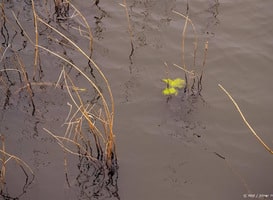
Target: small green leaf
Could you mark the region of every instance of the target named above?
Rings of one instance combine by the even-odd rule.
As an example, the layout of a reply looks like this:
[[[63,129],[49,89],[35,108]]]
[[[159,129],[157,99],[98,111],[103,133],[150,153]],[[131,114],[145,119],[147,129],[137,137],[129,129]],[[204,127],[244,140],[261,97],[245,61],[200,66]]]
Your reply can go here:
[[[174,79],[171,85],[171,87],[173,87],[181,89],[185,87],[185,80],[179,78],[175,78],[177,79]]]
[[[178,78],[177,78],[173,80],[171,79],[162,79],[162,81],[166,83],[170,88],[177,88],[181,89],[185,87],[185,80]]]
[[[175,95],[175,97],[178,93],[177,89],[176,89],[172,87],[168,88],[165,88],[162,92],[163,95]]]

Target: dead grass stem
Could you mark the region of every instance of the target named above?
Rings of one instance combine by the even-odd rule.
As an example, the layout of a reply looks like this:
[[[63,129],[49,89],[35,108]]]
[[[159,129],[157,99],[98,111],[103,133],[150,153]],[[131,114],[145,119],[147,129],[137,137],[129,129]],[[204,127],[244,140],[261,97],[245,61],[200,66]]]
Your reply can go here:
[[[181,43],[181,51],[182,67],[181,67],[176,64],[173,65],[181,69],[185,72],[186,85],[185,90],[187,92],[191,91],[193,95],[194,94],[197,93],[199,95],[202,89],[202,78],[204,73],[204,69],[206,62],[208,47],[208,41],[205,42],[205,46],[203,55],[203,59],[202,66],[198,67],[196,67],[196,61],[198,46],[198,38],[195,26],[191,19],[190,20],[189,16],[173,10],[173,14],[174,13],[180,16],[185,19],[185,22],[183,27]],[[194,36],[193,63],[191,67],[194,70],[189,70],[187,64],[186,66],[185,57],[185,44],[186,32],[188,25],[189,22],[191,26],[194,34]],[[197,89],[195,85],[197,81]]]
[[[76,111],[69,120],[69,116],[68,115],[66,122],[68,126],[64,136],[58,136],[46,129],[43,129],[56,139],[58,143],[65,151],[75,155],[79,155],[79,153],[74,152],[67,147],[66,144],[73,144],[78,147],[80,152],[87,155],[94,160],[102,160],[104,157],[108,167],[111,167],[111,164],[115,158],[115,146],[113,130],[114,114],[114,101],[111,89],[108,81],[101,69],[91,58],[91,56],[86,53],[73,41],[63,33],[56,28],[49,24],[39,17],[33,7],[33,12],[35,23],[35,29],[38,33],[38,24],[40,23],[56,33],[60,36],[67,40],[69,44],[73,46],[77,52],[85,57],[95,68],[102,79],[107,89],[108,99],[105,93],[103,93],[97,83],[90,78],[82,69],[67,58],[62,55],[47,48],[39,44],[37,38],[33,41],[21,25],[14,13],[13,14],[16,20],[30,42],[34,47],[47,52],[66,63],[83,76],[97,93],[101,100],[103,110],[96,111],[92,105],[84,104],[84,103],[79,92],[79,88],[73,83],[73,81],[63,69],[57,82],[58,83],[61,77],[64,79],[66,89],[76,109]],[[91,153],[87,154],[82,145],[89,145],[88,136],[82,133],[82,128],[83,120],[87,122],[89,129],[93,136],[97,151],[97,158],[92,157]],[[84,16],[78,11],[74,5],[70,4],[81,17],[83,20],[89,33],[90,42],[89,46],[92,50],[92,43],[93,39],[90,28]],[[31,85],[29,80],[27,86],[28,91],[31,91]],[[28,80],[24,68],[22,69],[25,79]],[[97,121],[98,125],[93,121]],[[70,114],[72,109],[70,108]],[[75,134],[72,134],[73,130]]]
[[[30,166],[24,161],[18,157],[14,155],[7,153],[6,150],[5,139],[3,135],[1,133],[0,137],[1,141],[0,158],[1,167],[0,174],[0,185],[1,191],[3,191],[5,187],[6,183],[6,179],[7,165],[10,161],[14,160],[18,166],[20,166],[26,176],[26,182],[24,186],[24,188],[31,184],[34,178],[34,173]],[[31,178],[29,182],[28,172],[32,175],[32,180]]]
[[[226,89],[220,84],[218,84],[218,85],[225,94],[227,95],[234,105],[236,109],[239,113],[243,121],[249,129],[251,132],[255,137],[269,153],[273,154],[273,151],[272,150],[260,137],[252,127],[246,119],[240,108],[237,103]]]

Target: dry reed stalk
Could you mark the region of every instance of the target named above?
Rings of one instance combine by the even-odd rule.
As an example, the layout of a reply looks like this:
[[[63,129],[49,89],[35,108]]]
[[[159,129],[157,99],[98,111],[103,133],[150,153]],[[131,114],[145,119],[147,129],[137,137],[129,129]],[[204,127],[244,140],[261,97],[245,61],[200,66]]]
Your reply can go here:
[[[191,78],[195,78],[196,76],[194,71],[192,70],[190,71],[186,69],[185,68],[178,65],[174,63],[173,64],[174,66],[182,70],[186,73],[190,75],[191,76],[193,77]]]
[[[1,192],[4,188],[6,177],[5,177],[6,175],[6,164],[5,166],[6,160],[6,156],[4,153],[0,159],[2,166],[1,165],[0,178],[0,182]],[[5,152],[6,152],[5,147],[4,137],[2,134],[0,137],[1,137],[2,151]]]
[[[9,44],[5,49],[3,52],[1,57],[0,62],[1,63],[8,49],[11,45]]]
[[[35,50],[34,63],[34,67],[33,80],[34,80],[36,75],[38,62],[39,58],[39,51],[38,47],[39,39],[38,35],[39,37],[38,29],[37,16],[35,8],[34,0],[31,0],[32,4],[32,9],[34,21],[35,38]]]
[[[173,10],[172,12],[184,18],[185,19],[185,23],[183,27],[181,43],[181,55],[182,63],[184,71],[188,71],[187,68],[185,61],[185,43],[186,31],[188,23],[189,21],[193,29],[194,33],[194,39],[195,39],[194,43],[194,47],[193,64],[193,68],[195,68],[196,62],[196,57],[198,45],[198,38],[197,36],[195,27],[192,21],[187,14],[187,16],[186,16],[179,12]],[[189,82],[192,82],[192,88],[193,88],[195,79],[188,79],[187,74],[185,74],[186,84],[185,91],[189,91],[189,90],[191,83]]]
[[[190,22],[191,25],[194,33],[194,46],[193,67],[197,66],[196,65],[196,58],[198,46],[198,39],[196,29],[191,19],[190,19],[188,15],[186,16],[179,12],[173,10],[172,12],[182,17],[186,20],[184,26],[183,25],[182,40],[181,44],[182,54],[182,64],[184,68],[184,69],[188,69],[186,67],[184,55],[185,51],[184,49],[185,43],[186,31],[188,22]]]
[[[204,69],[206,61],[208,48],[208,41],[205,42],[205,44],[203,56],[203,62],[199,74],[196,70],[196,61],[198,45],[198,39],[195,26],[194,25],[192,21],[189,17],[188,15],[184,15],[181,13],[173,10],[174,13],[184,18],[185,22],[182,33],[181,45],[181,49],[182,53],[181,52],[182,63],[182,67],[179,66],[175,64],[173,65],[181,69],[185,72],[185,76],[186,82],[185,92],[189,92],[189,88],[193,94],[197,93],[199,95],[202,89],[202,78],[204,73]],[[193,67],[194,70],[189,71],[185,62],[185,41],[187,26],[188,26],[188,22],[190,23],[194,33],[194,38]],[[197,90],[196,92],[196,87],[195,85],[197,81]],[[187,75],[188,74],[190,75],[189,79]],[[188,9],[188,3],[187,5],[187,11]]]
[[[71,88],[73,86],[64,86],[57,83],[47,82],[29,82],[32,88],[36,86],[47,86],[57,88],[67,87]],[[82,92],[84,92],[88,89],[84,88],[75,87],[75,88],[72,89],[75,90]],[[21,87],[14,92],[15,94],[26,88],[28,88],[28,84],[25,86]],[[22,72],[20,70],[12,69],[7,69],[5,70],[0,70],[0,72],[3,71],[16,71],[20,73]]]
[[[83,155],[81,154],[70,149],[69,149],[65,143],[70,143],[78,147],[81,151],[82,152],[84,152],[84,155],[88,158],[95,163],[96,163],[97,159],[90,155],[90,152],[86,151],[85,148],[83,148],[81,144],[71,139],[65,137],[59,136],[56,135],[47,129],[45,128],[42,129],[45,131],[54,138],[62,149],[67,152],[73,155],[79,156]]]
[[[103,94],[101,92],[97,85],[77,66],[73,63],[67,59],[56,53],[40,45],[37,46],[41,49],[42,49],[55,56],[66,62],[66,63],[70,65],[86,78],[88,81],[95,89],[102,98],[102,101],[105,109],[105,113],[107,113],[107,117],[108,119],[107,121],[113,122],[114,110],[114,102],[112,92],[109,84],[107,79],[96,63],[75,43],[70,39],[62,33],[55,28],[48,24],[40,18],[38,16],[38,21],[39,21],[53,30],[68,41],[83,55],[93,64],[103,79],[107,87],[108,93],[110,97],[111,105],[111,111],[107,104]],[[29,40],[31,44],[35,45],[35,44],[28,35],[26,31],[24,31],[24,32],[26,36]],[[20,24],[18,20],[15,15],[14,16],[18,22],[18,24]],[[20,25],[23,31],[24,30],[22,26]]]
[[[264,147],[269,153],[273,154],[273,152],[271,148],[262,140],[251,126],[246,119],[240,108],[236,102],[227,90],[220,84],[217,85],[224,91],[224,92],[229,98],[232,102],[236,108],[236,109],[239,113],[241,117],[243,120],[243,121],[252,133],[256,138]]]
[[[55,28],[48,24],[40,18],[38,18],[39,21],[57,33],[61,36],[65,38],[73,46],[84,56],[89,60],[99,73],[103,79],[107,87],[108,93],[110,97],[111,105],[111,113],[110,111],[105,100],[105,98],[103,98],[103,103],[105,106],[108,117],[111,118],[113,117],[114,113],[114,102],[112,92],[108,81],[104,74],[95,62],[74,42],[69,38]],[[39,49],[40,48],[60,58],[66,62],[71,65],[89,81],[94,88],[95,88],[99,95],[103,97],[103,96],[96,84],[78,67],[66,59],[61,57],[61,56],[56,53],[53,52],[44,47],[39,45]],[[112,121],[114,119],[110,120]]]
[[[82,116],[78,120],[75,124],[76,130],[75,132],[81,132],[80,128],[81,128],[82,119],[84,118],[87,122],[90,130],[93,134],[98,153],[99,154],[106,154],[106,159],[112,159],[115,152],[115,147],[113,130],[114,112],[114,102],[112,92],[109,84],[107,79],[104,74],[96,63],[74,42],[69,38],[54,27],[42,20],[35,12],[37,21],[41,23],[65,39],[82,55],[87,58],[97,71],[102,78],[107,88],[107,91],[110,98],[109,106],[105,96],[101,91],[97,84],[93,81],[76,65],[71,61],[59,54],[50,50],[47,48],[38,44],[38,45],[29,37],[27,33],[20,24],[18,20],[14,14],[14,16],[20,27],[22,29],[32,45],[36,46],[41,49],[62,60],[81,74],[95,90],[101,98],[103,110],[103,115],[97,118],[102,124],[104,128],[104,133],[102,133],[92,121],[90,118],[87,108],[84,104],[77,90],[73,90],[73,88],[76,88],[69,76],[62,72],[66,83],[66,88],[73,103],[80,112]],[[74,141],[70,139],[70,138],[54,136],[58,141],[59,145],[61,145],[63,149],[71,153],[76,154],[66,148],[65,144],[60,141],[60,139],[71,142]],[[83,139],[83,142],[86,142],[82,134],[80,134],[73,138]],[[102,140],[105,145],[105,152],[103,152],[100,142]],[[107,166],[111,167],[110,163],[113,161],[107,160]],[[76,146],[80,147],[80,143],[75,141]],[[72,89],[77,98],[73,96],[71,91]],[[72,85],[71,89],[68,85],[68,83]],[[45,130],[53,136],[53,134],[47,130]],[[67,130],[66,133],[70,131]],[[68,127],[71,128],[71,125]]]
[[[92,54],[93,50],[93,37],[91,29],[84,15],[70,2],[70,6],[78,13],[84,22],[85,26],[85,27],[87,30],[87,32],[89,36],[89,42],[90,40],[89,46],[91,54]],[[80,27],[79,29],[78,29],[81,34],[81,32]]]
[[[97,149],[98,152],[102,153],[102,150],[101,145],[99,141],[101,141],[97,138],[100,137],[105,141],[105,139],[103,136],[103,135],[99,129],[94,125],[89,116],[89,112],[87,112],[87,111],[80,96],[78,92],[76,90],[75,92],[78,98],[79,102],[80,103],[77,103],[71,92],[69,88],[67,90],[69,94],[70,97],[76,106],[80,111],[84,117],[87,121],[90,129],[93,134],[95,141],[95,142]],[[64,74],[65,83],[67,86],[67,79],[69,80],[71,85],[74,87],[74,84],[70,77],[66,74]],[[105,121],[104,123],[106,123]]]
[[[28,73],[26,72],[24,64],[20,57],[16,54],[15,53],[19,66],[21,67],[21,71],[23,75],[23,77],[27,87],[27,91],[29,95],[30,100],[32,105],[32,115],[34,116],[36,109],[33,98],[34,96],[34,92],[33,92],[31,84],[28,77]]]
[[[21,159],[18,157],[10,154],[6,152],[5,141],[4,136],[1,134],[0,136],[2,147],[0,150],[1,171],[0,174],[0,184],[1,190],[2,192],[6,183],[6,166],[9,161],[14,160],[21,168],[23,172],[26,176],[26,182],[24,188],[25,190],[25,186],[27,186],[31,184],[34,179],[34,173],[30,166]],[[27,169],[30,173],[32,175],[32,179],[29,181],[28,182],[29,178],[28,175],[25,169]]]

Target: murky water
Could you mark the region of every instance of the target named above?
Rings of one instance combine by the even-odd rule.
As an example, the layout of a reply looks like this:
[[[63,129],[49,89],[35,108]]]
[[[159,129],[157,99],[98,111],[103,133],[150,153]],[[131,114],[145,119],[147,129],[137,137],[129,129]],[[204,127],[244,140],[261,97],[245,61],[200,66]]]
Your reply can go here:
[[[119,168],[110,183],[83,158],[67,154],[68,168],[64,168],[64,153],[57,143],[43,128],[52,129],[56,133],[65,131],[64,123],[68,114],[70,98],[66,91],[52,86],[59,78],[64,63],[45,52],[41,53],[41,67],[34,76],[41,81],[33,83],[35,109],[30,99],[28,91],[24,89],[17,71],[6,71],[13,66],[17,66],[18,60],[14,52],[20,56],[29,74],[32,78],[34,48],[26,38],[22,36],[16,23],[7,23],[6,28],[1,23],[1,62],[0,91],[1,113],[0,132],[5,138],[6,151],[21,158],[33,169],[35,176],[33,181],[28,185],[32,176],[27,171],[29,180],[15,162],[7,165],[6,184],[1,198],[40,199],[163,199],[252,199],[251,194],[260,195],[268,195],[268,199],[273,199],[273,178],[271,174],[273,163],[272,155],[268,153],[247,128],[230,100],[218,86],[220,82],[236,100],[249,122],[268,145],[273,147],[272,140],[273,86],[271,82],[272,64],[273,27],[271,25],[273,1],[228,1],[222,0],[190,1],[138,0],[128,0],[127,4],[132,28],[132,38],[129,33],[125,9],[116,1],[100,0],[97,6],[89,1],[72,2],[85,16],[92,29],[94,40],[92,57],[106,75],[112,88],[115,102],[115,115],[114,128]],[[172,64],[182,65],[181,50],[181,40],[185,19],[172,11],[188,14],[195,26],[199,39],[195,68],[200,69],[202,65],[204,42],[208,41],[209,46],[202,84],[201,96],[185,94],[181,91],[169,100],[160,93],[165,86],[161,79],[169,77],[174,78],[184,78],[184,72]],[[41,25],[40,43],[55,52],[61,52],[92,76],[86,59],[81,57],[67,42]],[[12,10],[24,28],[34,38],[32,9],[30,2],[18,1],[2,1],[7,20],[14,20]],[[59,24],[65,33],[71,38],[84,50],[88,50],[87,40],[73,27],[80,27],[82,22],[75,16]],[[185,42],[185,62],[193,71],[193,50],[194,34],[189,24]],[[35,5],[40,16],[46,17],[51,16],[54,11],[53,1],[37,1]],[[72,70],[70,73],[78,87],[87,88],[88,84],[82,76]],[[92,89],[81,93],[84,100],[94,100],[94,94]],[[132,39],[134,51],[130,58]],[[163,62],[168,63],[168,70]],[[47,2],[47,10],[43,5]],[[60,41],[52,40],[57,37]]]

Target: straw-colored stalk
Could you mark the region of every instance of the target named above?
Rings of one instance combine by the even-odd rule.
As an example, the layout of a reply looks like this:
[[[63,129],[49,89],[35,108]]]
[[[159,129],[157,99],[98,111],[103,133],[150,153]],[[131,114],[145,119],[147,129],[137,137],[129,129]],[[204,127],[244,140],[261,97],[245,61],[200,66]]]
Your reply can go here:
[[[193,64],[194,69],[196,64],[196,59],[198,44],[198,39],[195,26],[194,25],[192,21],[187,14],[187,16],[186,16],[179,12],[173,10],[172,12],[184,18],[185,19],[185,23],[183,27],[181,43],[182,55],[181,54],[182,60],[182,64],[184,69],[187,70],[187,67],[185,63],[185,55],[184,57],[185,51],[185,43],[186,31],[188,23],[188,21],[191,25],[194,33],[194,47]]]
[[[194,46],[193,63],[193,68],[195,68],[196,62],[196,57],[198,45],[198,38],[197,36],[195,27],[192,21],[187,14],[187,16],[186,16],[179,12],[173,10],[173,14],[174,13],[184,18],[185,19],[185,23],[183,27],[181,42],[181,54],[182,64],[184,71],[188,71],[187,68],[185,61],[185,41],[186,33],[188,22],[190,23],[194,32]],[[191,82],[195,80],[193,79],[189,79],[187,78],[187,74],[185,74],[186,84],[185,90],[187,90],[190,88]],[[192,84],[193,87],[194,83],[194,82]]]
[[[32,115],[36,114],[35,113],[35,109],[36,110],[33,98],[34,94],[32,89],[31,84],[29,80],[27,72],[26,72],[24,64],[20,57],[16,54],[15,54],[19,65],[21,69],[21,71],[23,75],[23,77],[27,87],[27,91],[29,95],[30,100],[32,105]]]
[[[71,66],[83,76],[90,84],[96,91],[101,98],[104,112],[106,118],[100,119],[104,126],[105,132],[106,137],[103,137],[103,135],[92,122],[85,108],[78,92],[76,90],[75,92],[78,98],[79,104],[73,97],[67,83],[66,82],[67,87],[66,87],[69,94],[74,104],[88,122],[89,127],[93,134],[94,134],[95,140],[102,137],[106,144],[105,151],[107,161],[113,157],[112,155],[115,150],[113,129],[114,113],[114,102],[112,92],[109,84],[107,79],[104,74],[95,62],[73,41],[58,30],[47,23],[43,20],[35,13],[37,21],[41,23],[49,28],[67,40],[70,44],[76,48],[79,53],[86,57],[95,68],[103,79],[107,89],[110,99],[110,107],[109,107],[105,97],[102,93],[97,84],[93,81],[77,66],[74,63],[57,53],[52,51],[45,47],[40,45],[36,45],[28,35],[26,31],[24,31],[27,38],[29,39],[30,43],[45,51],[62,60]],[[102,152],[99,142],[100,141],[96,141],[97,148],[100,149],[98,153]],[[65,80],[69,80],[70,84],[75,87],[72,82],[66,74]],[[14,14],[14,16],[19,24],[21,23],[18,20]],[[23,31],[23,26],[19,25]]]
[[[102,98],[103,103],[107,117],[107,121],[111,122],[111,126],[112,126],[114,114],[114,102],[112,92],[109,84],[107,79],[104,74],[95,62],[74,42],[62,33],[55,28],[48,24],[43,20],[37,16],[36,18],[43,24],[51,29],[67,40],[73,46],[84,56],[90,61],[99,73],[103,79],[107,87],[109,96],[110,96],[111,106],[111,112],[110,110],[103,95],[98,87],[82,70],[77,66],[67,59],[56,53],[40,45],[37,45],[39,48],[44,50],[61,59],[73,67],[88,80],[88,81],[95,89]],[[34,45],[35,47],[35,44],[21,25],[20,25],[21,29],[26,33],[26,37],[29,39],[30,43]],[[20,24],[14,13],[13,13],[18,23],[19,24]]]
[[[77,12],[77,15],[78,13],[84,22],[85,26],[85,27],[87,30],[87,32],[89,36],[89,42],[90,40],[89,46],[91,54],[92,54],[93,50],[93,37],[91,29],[84,15],[70,2],[69,1],[70,6]],[[79,27],[78,29],[81,34],[81,31]]]
[[[236,102],[227,90],[220,84],[217,85],[224,91],[224,92],[229,98],[232,102],[239,113],[243,121],[244,122],[251,132],[255,137],[269,153],[273,154],[273,152],[271,148],[263,141],[252,127],[248,122],[245,117],[240,108]]]
[[[39,39],[38,27],[37,16],[35,8],[34,0],[31,0],[32,4],[32,9],[34,21],[35,38],[35,49],[34,64],[34,70],[33,79],[35,79],[36,71],[37,73],[37,68],[39,57],[39,51],[38,47]]]
[[[10,154],[6,152],[5,140],[3,135],[0,135],[1,144],[0,155],[1,168],[0,177],[0,183],[1,191],[3,190],[6,183],[6,166],[9,161],[14,160],[22,169],[25,175],[28,176],[26,173],[26,170],[24,169],[27,169],[33,177],[30,181],[26,182],[26,185],[28,185],[33,181],[34,177],[34,173],[30,166],[28,164],[18,157]],[[28,177],[27,176],[27,179],[28,181]]]
[[[192,21],[189,17],[188,15],[184,15],[181,13],[173,10],[174,13],[184,18],[185,19],[185,23],[183,27],[181,43],[181,51],[182,67],[179,66],[175,64],[173,65],[183,70],[185,73],[186,84],[185,91],[189,91],[190,87],[191,87],[192,94],[196,92],[200,93],[202,89],[202,78],[204,73],[204,69],[206,62],[208,47],[208,41],[205,42],[202,65],[200,70],[196,71],[196,60],[198,45],[198,39],[195,26],[194,25]],[[193,67],[192,67],[194,70],[189,71],[186,64],[185,59],[185,42],[186,32],[188,24],[189,21],[194,33],[194,40],[193,61]],[[197,82],[197,92],[196,89],[196,80]],[[189,75],[189,79],[188,77],[187,75]]]
[[[6,164],[5,166],[6,160],[6,156],[4,153],[0,159],[1,159],[1,169],[0,176],[0,180],[1,192],[4,188],[5,183],[6,177],[5,179],[6,173]],[[0,149],[4,152],[6,151],[5,148],[4,136],[2,134],[0,137],[1,137],[2,149]]]

